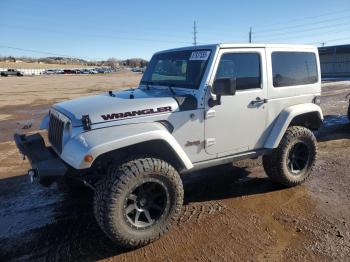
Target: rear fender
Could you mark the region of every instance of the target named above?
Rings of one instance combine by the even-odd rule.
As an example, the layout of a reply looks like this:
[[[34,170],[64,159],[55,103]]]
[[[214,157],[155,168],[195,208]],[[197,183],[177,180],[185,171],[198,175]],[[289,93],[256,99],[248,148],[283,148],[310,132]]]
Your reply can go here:
[[[269,135],[264,146],[265,148],[272,149],[278,147],[279,144],[285,132],[292,122],[294,118],[304,114],[311,113],[315,112],[319,118],[319,121],[323,121],[323,116],[321,108],[317,105],[312,103],[308,103],[304,104],[296,105],[285,108],[280,114],[275,122]]]

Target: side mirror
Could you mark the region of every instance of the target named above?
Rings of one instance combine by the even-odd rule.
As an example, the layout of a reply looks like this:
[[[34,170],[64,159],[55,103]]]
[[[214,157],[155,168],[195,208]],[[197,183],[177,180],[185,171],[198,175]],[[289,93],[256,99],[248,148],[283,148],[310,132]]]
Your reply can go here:
[[[223,96],[234,95],[235,95],[236,91],[236,78],[220,78],[215,80],[213,85],[213,89],[212,89],[214,94]]]
[[[209,106],[212,107],[216,105],[221,105],[221,96],[224,96],[235,95],[236,91],[236,79],[234,78],[220,78],[215,80],[212,89],[213,93],[216,94],[216,99],[215,101],[212,97],[208,102]]]

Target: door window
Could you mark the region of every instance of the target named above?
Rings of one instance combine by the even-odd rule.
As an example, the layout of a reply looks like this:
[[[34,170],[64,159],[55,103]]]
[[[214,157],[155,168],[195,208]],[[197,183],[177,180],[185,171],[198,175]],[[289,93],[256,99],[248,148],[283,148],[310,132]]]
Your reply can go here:
[[[236,90],[245,90],[252,89],[261,88],[261,80],[260,55],[257,53],[226,53],[221,56],[219,65],[217,71],[215,79],[224,78],[236,78]]]

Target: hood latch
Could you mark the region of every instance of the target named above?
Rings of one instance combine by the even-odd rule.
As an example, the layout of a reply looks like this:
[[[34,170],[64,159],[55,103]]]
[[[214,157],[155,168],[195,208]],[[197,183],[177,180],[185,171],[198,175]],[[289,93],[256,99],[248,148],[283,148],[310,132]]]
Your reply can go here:
[[[89,116],[90,115],[83,115],[82,118],[82,122],[84,130],[91,130],[91,120]]]

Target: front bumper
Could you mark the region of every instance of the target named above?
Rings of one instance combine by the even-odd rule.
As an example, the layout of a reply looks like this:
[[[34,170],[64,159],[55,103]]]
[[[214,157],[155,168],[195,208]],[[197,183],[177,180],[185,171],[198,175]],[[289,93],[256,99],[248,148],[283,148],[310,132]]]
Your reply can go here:
[[[39,182],[40,183],[45,186],[49,186],[51,184],[57,179],[62,178],[66,174],[68,170],[68,166],[62,161],[52,149],[51,147],[46,147],[43,137],[39,134],[35,134],[27,136],[23,135],[15,134],[14,139],[19,150],[22,154],[28,158],[32,167],[32,175],[34,171],[34,176],[38,178]]]

